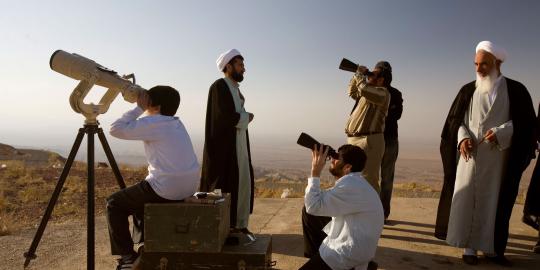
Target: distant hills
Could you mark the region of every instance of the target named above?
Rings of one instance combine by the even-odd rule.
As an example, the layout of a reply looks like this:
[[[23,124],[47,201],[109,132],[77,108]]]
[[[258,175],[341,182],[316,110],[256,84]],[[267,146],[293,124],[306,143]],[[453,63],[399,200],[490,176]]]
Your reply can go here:
[[[52,165],[65,164],[66,158],[57,153],[45,150],[25,149],[18,149],[12,146],[5,144],[0,143],[0,162],[9,160],[22,161],[27,165],[34,166]]]

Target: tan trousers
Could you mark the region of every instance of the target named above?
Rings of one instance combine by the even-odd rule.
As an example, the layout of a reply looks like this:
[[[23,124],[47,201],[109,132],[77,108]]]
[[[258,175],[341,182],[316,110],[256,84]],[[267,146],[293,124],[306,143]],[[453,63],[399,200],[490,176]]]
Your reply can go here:
[[[359,147],[363,149],[367,157],[365,167],[362,172],[363,175],[366,179],[375,189],[380,194],[380,171],[382,159],[385,149],[384,133],[358,137],[348,137],[348,143]]]

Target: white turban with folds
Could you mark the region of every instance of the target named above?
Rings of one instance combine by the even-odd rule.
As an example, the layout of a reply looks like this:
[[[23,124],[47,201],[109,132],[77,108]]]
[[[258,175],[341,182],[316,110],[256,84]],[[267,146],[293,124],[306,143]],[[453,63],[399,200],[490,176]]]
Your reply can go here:
[[[235,49],[232,49],[228,51],[221,54],[216,61],[217,67],[220,72],[222,71],[229,62],[232,59],[236,56],[241,55],[239,51]]]
[[[481,41],[476,47],[476,53],[477,53],[481,50],[491,53],[496,59],[502,61],[500,62],[504,62],[507,56],[507,54],[506,50],[496,45],[490,41]]]

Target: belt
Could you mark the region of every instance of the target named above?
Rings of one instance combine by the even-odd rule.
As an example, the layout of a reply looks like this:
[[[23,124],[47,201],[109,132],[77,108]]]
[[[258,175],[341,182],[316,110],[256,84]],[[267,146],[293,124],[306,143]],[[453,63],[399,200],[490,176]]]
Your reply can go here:
[[[351,134],[347,133],[347,137],[359,137],[371,135],[378,134],[382,134],[382,132],[362,132],[358,133],[355,133]]]

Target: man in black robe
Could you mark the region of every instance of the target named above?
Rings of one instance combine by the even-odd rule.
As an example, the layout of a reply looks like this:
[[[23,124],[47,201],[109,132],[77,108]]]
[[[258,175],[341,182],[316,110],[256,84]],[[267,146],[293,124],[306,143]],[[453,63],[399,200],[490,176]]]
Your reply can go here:
[[[524,214],[522,219],[524,223],[530,226],[538,231],[540,226],[540,161],[539,163],[540,158],[537,158],[536,164],[534,168],[533,174],[527,192],[523,214]],[[535,146],[538,151],[540,148],[540,104],[536,124],[536,138],[538,145]],[[539,233],[539,240],[533,248],[533,252],[540,253],[540,231]]]
[[[222,192],[231,194],[231,202],[230,221],[231,231],[235,232],[239,231],[246,234],[252,234],[247,230],[249,215],[253,209],[254,180],[247,127],[253,118],[253,114],[245,111],[244,106],[244,97],[240,91],[239,84],[243,79],[243,75],[245,71],[243,58],[237,50],[233,49],[220,55],[217,61],[218,68],[226,76],[217,80],[210,86],[208,98],[205,131],[205,141],[203,153],[203,160],[200,190],[208,192],[220,188]]]
[[[507,265],[511,264],[504,255],[508,238],[509,221],[514,203],[518,193],[519,183],[522,173],[528,165],[534,156],[534,125],[530,125],[535,119],[535,112],[529,92],[523,84],[508,78],[503,77],[507,84],[510,116],[513,126],[513,132],[510,151],[506,164],[506,169],[500,186],[496,213],[494,235],[494,243],[495,257],[487,257],[498,264]],[[456,171],[460,155],[457,147],[458,143],[458,131],[463,122],[476,89],[475,80],[463,86],[459,92],[451,107],[442,131],[440,149],[444,173],[444,183],[441,193],[436,222],[435,236],[440,239],[446,239],[448,227],[450,212],[456,179]]]

